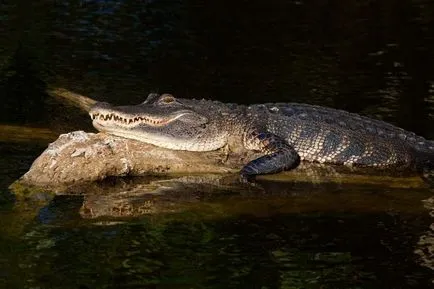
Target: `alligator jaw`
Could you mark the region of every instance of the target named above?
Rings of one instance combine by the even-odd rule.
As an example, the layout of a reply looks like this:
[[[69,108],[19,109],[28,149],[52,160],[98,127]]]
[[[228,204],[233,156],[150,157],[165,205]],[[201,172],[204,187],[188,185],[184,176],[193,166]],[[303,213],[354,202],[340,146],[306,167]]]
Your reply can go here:
[[[175,115],[169,116],[165,118],[161,118],[149,116],[129,116],[111,112],[106,113],[102,112],[91,112],[90,115],[94,125],[101,127],[111,127],[115,126],[124,127],[134,127],[140,125],[147,125],[156,127],[159,126],[165,126],[175,120],[188,114],[190,112],[179,112]]]
[[[218,138],[216,142],[202,141],[202,136],[207,130],[208,117],[207,118],[183,105],[167,105],[154,103],[129,106],[112,106],[107,103],[100,102],[95,104],[90,110],[89,114],[92,120],[93,126],[99,131],[126,138],[133,139],[166,148],[176,150],[205,151],[214,150],[224,145],[223,137]]]
[[[137,140],[142,142],[149,143],[159,146],[167,148],[167,144],[171,144],[175,145],[172,139],[168,139],[161,135],[152,134],[148,134],[144,132],[140,133],[132,129],[128,129],[123,126],[105,126],[100,122],[96,122],[94,119],[93,125],[96,129],[102,132],[125,138]],[[172,149],[178,149],[180,148],[174,147]],[[178,146],[180,144],[175,144]]]
[[[170,149],[177,150],[208,151],[209,149],[190,143],[184,139],[171,137],[164,133],[165,127],[178,118],[182,116],[181,115],[168,119],[154,119],[142,117],[135,120],[131,118],[119,117],[115,121],[114,116],[109,117],[108,115],[95,114],[91,115],[93,120],[92,123],[97,130],[110,134],[125,138],[132,139],[143,142]]]

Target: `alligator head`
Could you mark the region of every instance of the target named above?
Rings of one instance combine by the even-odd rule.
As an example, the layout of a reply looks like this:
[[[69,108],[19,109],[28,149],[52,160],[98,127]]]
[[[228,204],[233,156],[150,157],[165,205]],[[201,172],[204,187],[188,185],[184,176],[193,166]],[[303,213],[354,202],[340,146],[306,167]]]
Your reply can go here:
[[[138,105],[126,106],[113,106],[104,102],[98,102],[91,108],[89,113],[93,121],[93,126],[100,131],[127,138],[133,139],[163,147],[176,150],[205,151],[214,150],[224,145],[223,140],[214,134],[213,138],[214,142],[204,141],[206,135],[210,134],[208,126],[209,119],[200,112],[200,108],[189,106],[169,94],[157,95],[159,94],[150,94],[144,102]]]

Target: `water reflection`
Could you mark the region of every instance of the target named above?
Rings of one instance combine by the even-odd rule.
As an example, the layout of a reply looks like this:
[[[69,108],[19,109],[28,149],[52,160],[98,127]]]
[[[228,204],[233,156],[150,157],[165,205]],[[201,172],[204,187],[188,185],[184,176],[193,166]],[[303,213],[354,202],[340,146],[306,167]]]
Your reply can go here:
[[[308,178],[304,181],[294,180],[280,176],[280,181],[270,180],[260,180],[255,185],[234,183],[231,176],[208,174],[161,178],[150,177],[132,178],[115,178],[84,186],[82,191],[84,200],[79,214],[84,218],[115,217],[131,217],[152,214],[180,213],[197,209],[202,212],[207,212],[212,216],[216,214],[253,214],[259,216],[270,214],[309,212],[313,210],[330,211],[384,212],[392,208],[410,213],[419,208],[421,199],[428,194],[422,182],[420,188],[405,189],[405,178],[397,178],[396,182],[400,182],[403,187],[394,187],[391,177],[389,182],[377,183],[354,183],[355,177],[350,175],[348,180],[340,174],[341,180],[335,176],[331,179],[315,177],[315,182]],[[411,184],[418,183],[410,179]],[[74,187],[74,192],[80,191]]]
[[[420,256],[420,263],[424,266],[434,271],[434,221],[430,226],[426,233],[421,236],[418,244],[415,249],[415,253]],[[434,218],[434,197],[431,197],[423,201],[424,205],[429,211],[430,216]],[[433,281],[434,284],[434,278]]]
[[[102,184],[99,196],[58,196],[40,211],[37,217],[19,237],[19,258],[17,265],[26,273],[25,287],[44,287],[50,284],[51,288],[140,288],[151,285],[170,288],[428,288],[433,271],[418,265],[419,259],[412,253],[421,246],[420,239],[432,221],[421,205],[421,200],[427,197],[428,191],[415,189],[409,195],[409,189],[338,184],[323,186],[306,183],[296,185],[292,183],[280,184],[280,190],[273,191],[276,186],[264,184],[267,191],[226,190],[212,185],[214,178],[206,185],[201,175],[194,184],[182,178],[113,181],[111,187],[117,187],[119,192],[114,195],[100,193],[106,190]],[[115,206],[120,199],[133,206],[141,204],[149,209],[134,215],[128,214],[119,220],[119,210],[107,209],[108,205]],[[133,192],[129,188],[137,188],[138,183],[153,190],[141,195]],[[72,280],[65,287],[64,280]]]
[[[20,224],[21,230],[2,234],[14,254],[20,256],[6,272],[27,276],[22,280],[13,279],[12,288],[32,287],[71,288],[131,288],[154,285],[172,288],[294,288],[347,288],[427,288],[433,271],[420,267],[419,262],[426,266],[413,252],[426,252],[426,231],[432,222],[421,202],[432,194],[424,187],[412,189],[375,184],[359,184],[340,182],[281,182],[262,180],[260,188],[222,185],[221,176],[209,175],[163,178],[113,179],[97,184],[85,195],[59,196],[36,205],[32,198],[16,203],[14,215],[6,216],[5,222],[15,219],[27,219],[26,225]],[[72,280],[66,287],[63,280]]]

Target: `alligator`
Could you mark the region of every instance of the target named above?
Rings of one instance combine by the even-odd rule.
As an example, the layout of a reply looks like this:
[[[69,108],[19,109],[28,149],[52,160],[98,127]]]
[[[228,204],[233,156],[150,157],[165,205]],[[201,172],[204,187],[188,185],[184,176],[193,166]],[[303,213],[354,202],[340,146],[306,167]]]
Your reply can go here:
[[[382,169],[411,170],[420,172],[423,178],[431,183],[434,178],[434,141],[380,120],[373,119],[353,113],[326,107],[297,103],[272,103],[248,105],[241,105],[203,99],[186,99],[176,98],[170,94],[160,94],[151,93],[142,104],[127,106],[114,106],[105,102],[97,102],[89,111],[93,125],[99,131],[152,144],[157,146],[174,150],[201,151],[209,151],[240,146],[244,149],[258,151],[263,155],[245,164],[240,173],[241,179],[250,180],[261,174],[270,174],[295,168],[302,161],[325,163],[355,167],[370,167]]]

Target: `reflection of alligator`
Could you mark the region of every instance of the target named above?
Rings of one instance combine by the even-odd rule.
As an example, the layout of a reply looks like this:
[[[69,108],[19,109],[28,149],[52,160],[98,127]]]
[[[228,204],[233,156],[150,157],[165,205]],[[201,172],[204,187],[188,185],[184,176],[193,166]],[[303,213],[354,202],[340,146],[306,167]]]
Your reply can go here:
[[[96,103],[90,111],[94,126],[100,131],[153,144],[158,146],[176,150],[201,151],[210,151],[226,146],[229,150],[238,151],[243,149],[260,151],[265,155],[248,163],[241,170],[242,176],[246,177],[255,175],[272,173],[296,167],[301,160],[323,163],[343,164],[351,166],[402,169],[416,169],[424,173],[424,176],[432,180],[433,174],[434,142],[387,123],[343,111],[322,107],[303,104],[285,103],[250,105],[225,104],[217,101],[186,99],[178,99],[168,94],[150,94],[144,103],[132,106],[112,106],[107,103]]]
[[[185,212],[200,212],[202,217],[213,217],[226,215],[254,215],[259,216],[279,214],[287,214],[315,212],[332,212],[345,211],[371,213],[381,213],[390,210],[390,203],[380,201],[393,196],[393,209],[405,215],[421,209],[420,201],[432,195],[417,179],[397,178],[386,176],[379,177],[359,175],[352,175],[348,177],[345,166],[326,166],[310,163],[304,163],[292,175],[300,176],[292,181],[260,180],[260,186],[248,186],[233,182],[227,182],[226,176],[221,174],[192,174],[181,176],[151,176],[128,178],[110,178],[97,182],[90,183],[83,187],[83,202],[79,213],[84,218],[115,217],[135,217],[145,215],[161,215]],[[412,187],[417,196],[409,196],[407,187],[410,183],[422,185]],[[314,182],[306,176],[309,171],[321,176]],[[335,172],[329,171],[329,167],[336,168]],[[380,195],[371,193],[382,191]]]

